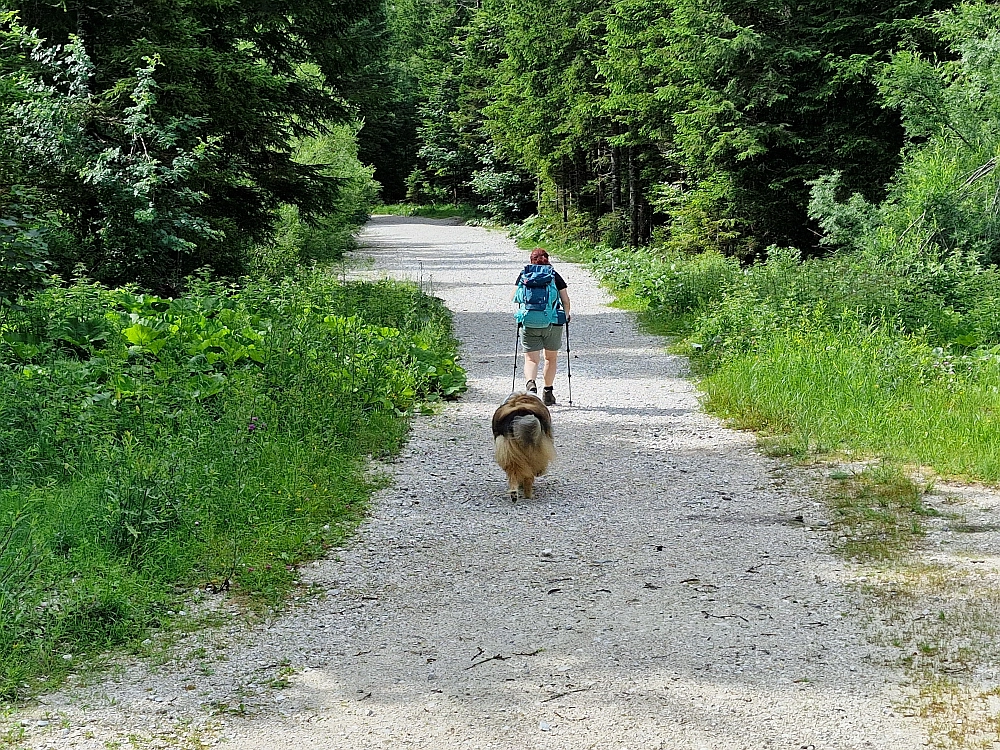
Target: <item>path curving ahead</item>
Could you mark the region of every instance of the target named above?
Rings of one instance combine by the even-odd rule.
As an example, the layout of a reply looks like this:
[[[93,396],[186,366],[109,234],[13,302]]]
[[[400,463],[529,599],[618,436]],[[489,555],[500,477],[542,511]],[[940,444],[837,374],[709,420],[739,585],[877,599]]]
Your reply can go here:
[[[305,578],[322,592],[265,626],[227,628],[191,637],[177,646],[178,659],[158,667],[133,663],[107,684],[64,690],[39,709],[67,723],[29,731],[29,746],[100,748],[133,732],[142,746],[188,746],[196,740],[242,750],[452,749],[822,749],[923,747],[922,727],[893,710],[903,695],[881,654],[865,637],[866,619],[849,585],[852,574],[810,527],[824,513],[795,472],[754,452],[752,436],[725,429],[701,411],[683,359],[663,353],[663,341],[638,333],[633,316],[608,307],[609,299],[582,267],[556,262],[572,293],[573,405],[552,409],[559,461],[531,501],[509,502],[502,473],[492,462],[489,417],[510,391],[514,334],[509,295],[526,254],[499,232],[425,219],[375,216],[361,236],[362,254],[375,258],[367,273],[415,279],[452,308],[471,387],[461,401],[415,423],[413,438],[390,470],[395,476],[355,543],[334,559],[308,567]],[[560,403],[568,401],[564,369],[556,383]],[[206,668],[204,651],[226,654]]]

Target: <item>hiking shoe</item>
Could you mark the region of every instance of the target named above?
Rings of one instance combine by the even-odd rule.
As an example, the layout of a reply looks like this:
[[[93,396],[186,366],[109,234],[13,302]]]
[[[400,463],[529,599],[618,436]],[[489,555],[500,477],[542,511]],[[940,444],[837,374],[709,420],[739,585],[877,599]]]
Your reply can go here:
[[[549,387],[544,389],[542,399],[544,405],[549,406],[556,405],[556,400],[554,394],[553,388]]]
[[[526,392],[530,393],[537,394],[537,390],[536,381],[534,379],[526,381]]]

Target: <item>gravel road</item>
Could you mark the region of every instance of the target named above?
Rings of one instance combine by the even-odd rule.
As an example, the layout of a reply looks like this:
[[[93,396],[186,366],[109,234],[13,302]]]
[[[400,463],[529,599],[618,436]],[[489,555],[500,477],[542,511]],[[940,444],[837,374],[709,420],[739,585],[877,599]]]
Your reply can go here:
[[[303,571],[312,591],[275,620],[251,625],[234,624],[187,636],[168,648],[165,662],[129,661],[101,681],[67,687],[21,718],[27,747],[196,747],[200,744],[243,750],[408,748],[505,750],[598,748],[602,750],[816,748],[919,748],[926,741],[918,721],[898,714],[901,677],[866,638],[867,618],[850,582],[856,573],[829,552],[814,488],[797,470],[755,453],[753,436],[726,429],[702,412],[683,359],[664,352],[662,340],[638,332],[633,316],[609,307],[609,298],[583,267],[555,261],[572,294],[572,407],[562,357],[553,416],[558,461],[530,501],[509,502],[503,474],[493,463],[489,417],[511,389],[514,330],[509,299],[513,281],[527,257],[502,233],[443,221],[375,216],[361,236],[364,273],[416,279],[452,308],[471,387],[461,401],[415,423],[412,440],[389,469],[395,477],[352,546]]]

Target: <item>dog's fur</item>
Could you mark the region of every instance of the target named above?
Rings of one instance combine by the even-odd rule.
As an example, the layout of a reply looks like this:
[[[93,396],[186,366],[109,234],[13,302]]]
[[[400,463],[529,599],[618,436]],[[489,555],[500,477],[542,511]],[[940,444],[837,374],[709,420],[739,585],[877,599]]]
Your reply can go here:
[[[516,502],[519,487],[527,500],[532,497],[535,477],[544,474],[555,455],[550,412],[537,395],[528,393],[514,393],[493,413],[492,428],[495,444],[495,460],[507,475],[510,498]]]

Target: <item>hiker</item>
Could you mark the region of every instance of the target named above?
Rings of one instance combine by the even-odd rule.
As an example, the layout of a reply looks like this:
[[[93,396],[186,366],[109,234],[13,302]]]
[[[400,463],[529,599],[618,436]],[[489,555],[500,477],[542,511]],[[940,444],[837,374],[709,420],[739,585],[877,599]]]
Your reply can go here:
[[[565,280],[552,268],[547,251],[538,247],[531,252],[529,265],[523,269],[516,282],[512,300],[520,305],[515,317],[521,327],[521,339],[525,352],[525,363],[526,391],[537,394],[536,378],[540,361],[540,353],[544,350],[543,382],[542,402],[547,406],[555,405],[554,386],[558,355],[562,339],[563,323],[570,322],[570,300]],[[545,282],[544,291],[539,291],[541,282]]]

